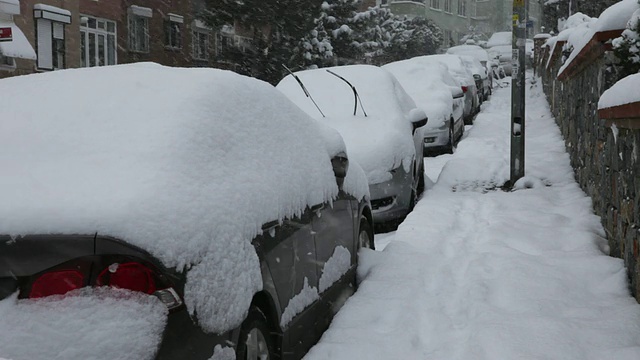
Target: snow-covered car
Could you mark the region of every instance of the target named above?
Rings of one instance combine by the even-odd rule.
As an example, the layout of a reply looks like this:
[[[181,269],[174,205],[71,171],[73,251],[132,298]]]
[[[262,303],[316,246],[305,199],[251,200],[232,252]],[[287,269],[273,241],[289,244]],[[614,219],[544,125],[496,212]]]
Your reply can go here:
[[[447,66],[439,62],[425,61],[423,57],[416,57],[411,59],[394,62],[384,65],[383,68],[395,76],[406,91],[413,99],[418,107],[425,111],[429,120],[424,129],[424,153],[444,150],[452,153],[457,143],[464,133],[464,93],[459,82],[449,73]]]
[[[471,56],[463,55],[459,55],[463,62],[467,68],[473,75],[476,85],[479,90],[478,95],[480,103],[485,102],[483,101],[488,100],[491,93],[491,79],[489,75],[485,66],[480,63],[477,59]]]
[[[427,123],[426,114],[418,108],[393,75],[381,68],[369,65],[351,65],[302,71],[286,76],[276,87],[308,114],[338,130],[344,139],[350,157],[360,164],[366,173],[370,190],[374,221],[378,223],[396,222],[404,218],[413,208],[419,194],[424,190],[423,135],[421,128]]]
[[[460,83],[464,93],[464,118],[465,124],[472,124],[475,114],[479,111],[480,107],[479,91],[476,85],[476,81],[471,72],[464,63],[461,57],[457,55],[443,54],[438,55],[430,55],[422,57],[425,61],[438,62],[446,65],[451,75]]]
[[[283,354],[299,359],[319,338],[335,313],[354,290],[358,249],[373,246],[373,232],[367,180],[361,168],[347,158],[345,144],[337,131],[312,119],[268,83],[223,70],[170,68],[148,63],[62,71],[4,79],[0,84],[0,142],[3,148],[0,157],[0,356],[12,359],[274,359]]]
[[[507,77],[511,75],[512,59],[512,32],[496,32],[488,39],[487,44],[488,52],[490,59],[498,60]]]
[[[470,56],[474,58],[479,61],[482,66],[484,67],[488,77],[487,81],[489,86],[488,93],[486,88],[483,94],[485,100],[489,97],[486,95],[491,95],[493,84],[493,72],[491,67],[492,65],[489,61],[489,56],[486,50],[477,45],[467,44],[465,45],[454,46],[446,50],[447,54],[458,55],[463,55]]]

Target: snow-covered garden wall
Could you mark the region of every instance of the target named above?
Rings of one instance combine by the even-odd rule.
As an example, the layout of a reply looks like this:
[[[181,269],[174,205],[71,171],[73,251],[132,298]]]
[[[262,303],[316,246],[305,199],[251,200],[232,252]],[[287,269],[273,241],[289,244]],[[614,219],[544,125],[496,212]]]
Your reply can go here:
[[[633,295],[640,301],[640,138],[640,75],[632,75],[633,79],[617,82],[629,73],[626,65],[629,59],[619,59],[620,53],[615,51],[614,44],[621,42],[623,31],[629,36],[628,26],[637,28],[637,21],[632,21],[632,16],[640,7],[638,0],[622,0],[604,11],[597,19],[578,13],[569,18],[557,36],[551,37],[542,44],[536,64],[536,72],[542,79],[544,90],[565,139],[566,144],[577,179],[583,189],[592,197],[594,210],[602,219],[609,243],[611,256],[623,258],[629,273]]]

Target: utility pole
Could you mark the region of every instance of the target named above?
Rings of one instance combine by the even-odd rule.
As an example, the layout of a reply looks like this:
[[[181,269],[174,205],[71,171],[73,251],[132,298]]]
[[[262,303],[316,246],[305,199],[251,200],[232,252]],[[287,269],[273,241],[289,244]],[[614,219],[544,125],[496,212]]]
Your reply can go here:
[[[513,187],[516,181],[524,176],[525,160],[525,55],[527,23],[527,18],[525,2],[530,0],[513,0],[512,52],[512,91],[511,114],[511,139],[510,182]]]

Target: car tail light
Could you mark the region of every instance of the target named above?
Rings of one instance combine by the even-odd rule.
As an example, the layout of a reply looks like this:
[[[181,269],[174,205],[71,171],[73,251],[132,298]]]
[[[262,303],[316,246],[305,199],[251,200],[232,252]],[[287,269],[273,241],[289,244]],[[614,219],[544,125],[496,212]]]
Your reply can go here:
[[[46,273],[38,277],[33,283],[29,294],[29,298],[37,298],[55,295],[60,295],[72,290],[80,288],[84,286],[84,277],[81,272],[74,270],[60,270]]]
[[[156,290],[156,284],[154,278],[154,271],[142,264],[134,262],[120,264],[115,263],[103,270],[99,275],[96,281],[96,286],[111,286],[128,290],[142,292],[148,294],[153,294]]]
[[[466,93],[468,90],[468,86],[462,86],[461,88],[464,93]]]

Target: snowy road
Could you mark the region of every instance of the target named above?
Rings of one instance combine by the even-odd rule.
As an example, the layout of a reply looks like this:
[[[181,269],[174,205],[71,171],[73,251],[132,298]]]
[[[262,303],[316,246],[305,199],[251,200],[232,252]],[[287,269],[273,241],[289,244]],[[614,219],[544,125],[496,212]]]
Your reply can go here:
[[[540,89],[534,88],[527,93],[527,127],[526,178],[521,181],[519,191],[505,192],[494,188],[508,179],[510,88],[498,89],[479,115],[454,154],[426,160],[427,174],[435,179],[442,167],[440,175],[396,233],[383,237],[384,251],[364,251],[359,274],[365,278],[358,291],[338,314],[320,342],[309,353],[305,359],[438,359],[449,360],[546,359],[640,359],[640,305],[628,294],[626,274],[621,260],[605,256],[607,246],[599,220],[591,211],[591,202],[575,183],[563,142]]]

